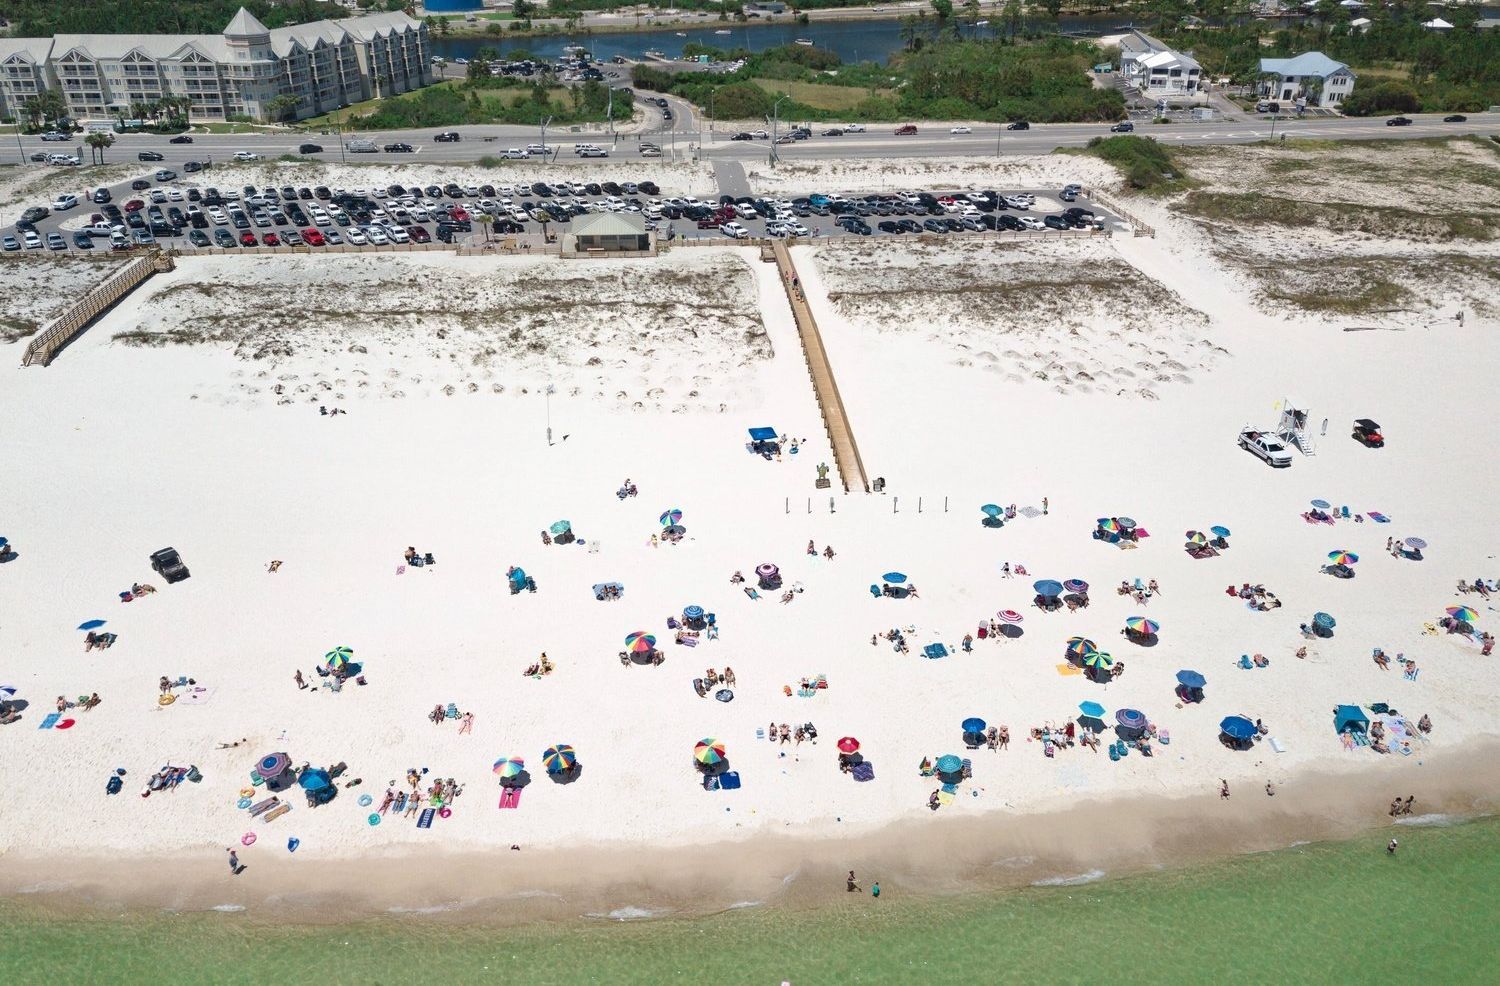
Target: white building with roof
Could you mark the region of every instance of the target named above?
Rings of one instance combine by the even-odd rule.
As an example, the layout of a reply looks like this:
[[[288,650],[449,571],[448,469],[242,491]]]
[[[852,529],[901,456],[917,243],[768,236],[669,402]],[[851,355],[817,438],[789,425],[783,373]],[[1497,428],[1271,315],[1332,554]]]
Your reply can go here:
[[[1199,91],[1202,79],[1202,68],[1190,55],[1175,51],[1157,39],[1140,31],[1132,30],[1120,39],[1120,75],[1131,85],[1148,97],[1163,98],[1174,96],[1194,95]]]
[[[1309,105],[1335,108],[1352,94],[1356,75],[1346,64],[1334,60],[1320,52],[1306,52],[1290,58],[1262,58],[1259,63],[1260,79],[1259,91],[1260,97],[1288,101],[1306,98]]]
[[[264,121],[312,116],[370,98],[409,91],[431,82],[429,42],[425,24],[401,13],[381,13],[335,21],[325,20],[271,30],[242,7],[220,35],[57,35],[50,39],[0,39],[0,113],[11,118],[20,112],[21,101],[46,87],[61,91],[70,115],[79,120],[131,116],[135,107],[168,97],[187,97],[191,120],[209,121],[243,117]],[[296,100],[283,110],[278,97]]]

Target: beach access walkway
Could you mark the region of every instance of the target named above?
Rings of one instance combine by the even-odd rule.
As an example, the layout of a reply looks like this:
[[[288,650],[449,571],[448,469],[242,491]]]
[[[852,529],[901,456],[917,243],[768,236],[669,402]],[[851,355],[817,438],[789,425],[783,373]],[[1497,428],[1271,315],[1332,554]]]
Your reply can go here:
[[[807,365],[832,449],[836,467],[846,493],[855,490],[870,491],[870,486],[846,410],[837,386],[820,333],[804,296],[802,286],[789,251],[784,242],[776,241],[770,246],[791,305]]]

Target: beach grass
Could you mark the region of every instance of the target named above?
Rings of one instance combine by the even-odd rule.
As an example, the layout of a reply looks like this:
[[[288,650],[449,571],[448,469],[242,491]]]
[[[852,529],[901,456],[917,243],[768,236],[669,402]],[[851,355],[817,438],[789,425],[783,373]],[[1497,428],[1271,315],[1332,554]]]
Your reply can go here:
[[[1490,889],[1500,877],[1500,820],[1488,819],[1453,826],[1382,829],[1346,842],[1317,844],[1128,877],[940,899],[905,898],[889,885],[879,901],[862,892],[819,909],[748,907],[700,919],[623,921],[581,919],[570,926],[490,927],[458,922],[484,919],[463,915],[394,918],[359,924],[302,927],[268,924],[244,912],[59,918],[13,900],[0,903],[0,977],[18,983],[44,967],[51,979],[85,980],[107,954],[113,982],[240,983],[301,979],[314,967],[327,983],[389,982],[417,965],[439,968],[450,981],[523,981],[533,986],[584,983],[943,983],[973,981],[1093,983],[1142,978],[1170,982],[1256,981],[1338,983],[1361,981],[1375,969],[1386,980],[1416,977],[1435,982],[1477,982],[1486,979],[1500,902]],[[1393,832],[1402,844],[1394,857],[1383,849]],[[179,948],[148,947],[170,941],[185,943]]]
[[[1300,228],[1311,225],[1384,237],[1437,241],[1455,239],[1482,242],[1500,237],[1500,215],[1475,211],[1446,212],[1364,202],[1307,201],[1261,192],[1238,193],[1197,190],[1188,193],[1178,208],[1189,216],[1232,224]]]

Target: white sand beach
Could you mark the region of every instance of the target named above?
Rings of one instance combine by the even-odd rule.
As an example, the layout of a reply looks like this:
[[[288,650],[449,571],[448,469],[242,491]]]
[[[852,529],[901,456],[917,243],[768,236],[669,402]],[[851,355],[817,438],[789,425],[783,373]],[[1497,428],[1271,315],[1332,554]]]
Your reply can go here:
[[[1114,798],[1212,821],[1222,777],[1240,801],[1315,775],[1389,801],[1389,777],[1415,784],[1418,762],[1453,772],[1495,735],[1500,684],[1475,638],[1422,632],[1454,604],[1474,606],[1481,631],[1497,626],[1490,602],[1454,591],[1459,579],[1496,578],[1500,535],[1485,510],[1500,435],[1483,414],[1497,357],[1495,309],[1338,317],[1267,304],[1253,281],[1215,255],[1203,230],[1163,214],[1159,237],[1078,241],[824,244],[793,249],[869,474],[887,481],[884,494],[816,492],[815,466],[833,462],[777,268],[738,248],[676,250],[655,260],[589,262],[428,254],[349,258],[182,258],[92,327],[49,368],[18,368],[20,345],[0,347],[0,531],[17,553],[0,567],[0,679],[30,705],[0,733],[0,857],[15,865],[123,857],[190,881],[224,881],[224,846],[252,865],[232,893],[296,885],[300,866],[502,850],[619,853],[778,839],[873,839],[895,824],[942,834]],[[236,806],[258,758],[275,751],[316,767],[347,763],[337,798],[264,823]],[[1076,746],[1047,757],[1030,729],[1064,725],[1090,699],[1108,710],[1139,709],[1168,740],[1120,759]],[[1344,748],[1334,730],[1335,705],[1382,703],[1435,724],[1405,755]],[[1274,471],[1234,444],[1243,425],[1272,426],[1285,399],[1308,411],[1315,452]],[[413,767],[463,787],[431,829],[393,815],[366,821]],[[948,752],[973,760],[972,775],[936,813],[919,762]],[[1066,667],[1065,641],[1086,635],[1127,667],[1106,685]],[[741,789],[705,792],[692,753],[701,738],[721,739]],[[1036,579],[1090,583],[1088,608],[1045,613],[1032,605]],[[351,647],[368,684],[327,690],[313,671],[335,646]],[[693,603],[714,614],[719,638],[678,646],[666,621]],[[493,762],[521,756],[532,777],[518,808],[501,810]],[[751,598],[729,576],[774,562],[795,596]],[[973,715],[1010,730],[1008,750],[965,750],[959,723]],[[1131,551],[1091,538],[1096,519],[1124,515],[1149,532]],[[1220,744],[1221,718],[1263,719],[1268,734],[1244,751]],[[664,664],[622,666],[617,654],[635,630],[656,634]],[[140,797],[146,779],[162,765],[197,766],[203,781]],[[771,462],[746,451],[747,429],[760,425],[800,442]],[[856,736],[875,777],[861,784],[839,770],[837,740]],[[172,545],[193,574],[170,586],[149,570],[150,552]],[[1007,608],[1023,614],[1020,637],[960,642]],[[698,697],[692,684],[710,667],[735,673],[732,702]],[[542,752],[571,743],[581,766],[567,784],[548,779]],[[1219,557],[1189,558],[1184,531],[1232,530]],[[1313,498],[1391,522],[1305,522]],[[98,708],[67,710],[71,729],[37,728],[58,700],[96,694]],[[1269,588],[1284,606],[1260,613],[1225,591],[1247,582]],[[896,570],[920,589],[917,599],[873,598],[869,587]],[[1160,623],[1159,642],[1144,648],[1120,636],[1131,615]],[[811,722],[817,742],[775,744],[757,730]],[[1182,668],[1207,678],[1204,701],[1184,705],[1173,692]],[[1350,440],[1351,421],[1368,416],[1385,428],[1381,450]],[[1319,572],[1335,549],[1361,556],[1349,581]],[[1417,536],[1430,545],[1420,561],[1391,556],[1386,539]],[[1338,619],[1332,637],[1306,640],[1297,628],[1321,610]],[[475,717],[471,732],[424,717],[449,702]],[[1008,165],[1070,181],[1073,158]],[[687,531],[680,544],[651,543],[674,507]],[[583,543],[544,545],[540,532],[565,518]],[[986,502],[1020,509],[1001,530],[980,526]],[[158,704],[159,677],[194,679],[170,706]],[[83,622],[118,636],[108,649],[85,652]],[[1160,586],[1144,605],[1114,589],[1137,578]],[[534,577],[536,593],[507,590],[510,565]],[[618,581],[624,598],[597,602],[590,586]],[[408,544],[437,563],[401,569]],[[904,628],[906,654],[873,634]],[[828,687],[799,697],[800,680],[821,676]],[[116,767],[127,770],[119,796],[104,793]],[[554,673],[522,676],[545,651]],[[136,581],[159,591],[122,604]],[[627,476],[640,495],[615,497]]]

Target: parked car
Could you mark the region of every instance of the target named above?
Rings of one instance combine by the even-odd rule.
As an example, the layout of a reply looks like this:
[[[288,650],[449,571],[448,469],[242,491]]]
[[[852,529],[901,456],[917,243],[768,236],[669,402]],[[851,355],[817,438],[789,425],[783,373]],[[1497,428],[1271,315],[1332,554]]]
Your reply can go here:
[[[7,234],[0,238],[0,246],[3,246],[3,250],[8,252],[13,251],[17,251],[21,249],[21,245],[18,239],[14,235]]]
[[[177,178],[177,172],[165,168],[156,170],[154,176],[157,182],[162,182],[171,181]]]
[[[1241,448],[1251,452],[1274,468],[1284,468],[1292,465],[1292,457],[1286,448],[1273,436],[1258,429],[1246,428],[1240,432],[1238,443]]]
[[[196,247],[206,247],[210,245],[211,241],[208,235],[201,229],[194,228],[189,231],[188,235],[188,239],[191,244]]]
[[[214,232],[213,237],[215,244],[222,248],[233,248],[237,246],[237,241],[234,235],[226,228],[217,228]]]
[[[737,222],[730,221],[719,226],[719,231],[725,235],[736,239],[749,238],[750,234],[747,229]]]
[[[150,555],[151,568],[169,584],[177,583],[188,578],[191,574],[174,548],[169,547],[158,550]]]
[[[73,242],[75,247],[81,249],[92,249],[94,245],[92,236],[86,231],[78,231],[73,234]]]

